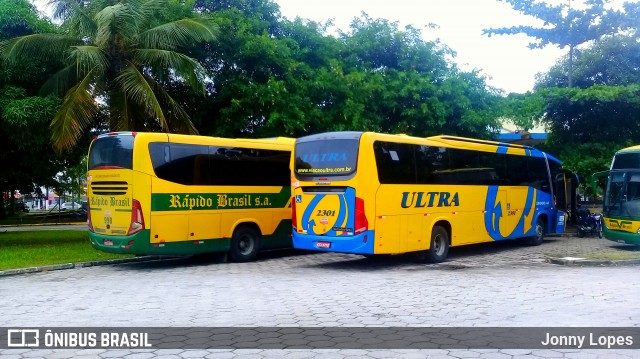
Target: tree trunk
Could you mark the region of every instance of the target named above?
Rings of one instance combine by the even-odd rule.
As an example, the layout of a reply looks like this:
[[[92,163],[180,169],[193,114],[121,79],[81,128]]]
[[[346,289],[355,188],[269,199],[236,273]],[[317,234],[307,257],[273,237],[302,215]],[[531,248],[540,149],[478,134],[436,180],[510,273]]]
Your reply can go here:
[[[574,45],[570,44],[569,52],[568,71],[568,88],[572,88],[573,84],[573,78],[572,74],[573,70],[573,61]]]

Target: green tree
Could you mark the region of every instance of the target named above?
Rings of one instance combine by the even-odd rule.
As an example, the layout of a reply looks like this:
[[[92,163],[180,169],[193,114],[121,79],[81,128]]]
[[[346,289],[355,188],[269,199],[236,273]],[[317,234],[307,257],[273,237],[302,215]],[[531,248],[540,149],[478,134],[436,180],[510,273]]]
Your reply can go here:
[[[537,126],[543,124],[544,106],[545,106],[544,99],[539,92],[532,93],[528,92],[524,94],[511,93],[498,102],[497,111],[498,115],[503,122],[509,122],[516,126],[517,129],[528,131]]]
[[[67,166],[73,164],[81,152],[86,153],[86,146],[78,146],[74,151],[58,154],[53,152],[50,140],[50,134],[48,125],[60,106],[60,99],[52,97],[27,96],[25,89],[8,86],[0,88],[0,136],[5,139],[0,145],[0,160],[6,164],[0,174],[0,190],[13,192],[19,191],[23,194],[28,194],[33,192],[37,186],[49,186],[53,184],[53,177]],[[82,143],[87,144],[86,136]]]
[[[207,86],[208,97],[200,98],[189,95],[185,88],[177,86],[171,89],[192,115],[193,123],[202,134],[232,137],[298,136],[331,130],[370,130],[425,135],[444,133],[490,137],[489,128],[498,128],[491,108],[497,97],[477,72],[461,72],[446,59],[454,53],[438,42],[425,42],[418,29],[410,27],[400,29],[397,24],[363,15],[355,21],[350,31],[336,37],[326,34],[329,24],[297,19],[292,21],[281,19],[277,7],[269,0],[228,0],[221,2],[207,1],[197,2],[197,11],[211,14],[225,36],[214,46],[206,44],[190,50],[190,54],[201,62],[211,76]]]
[[[59,107],[60,101],[54,98],[45,98],[36,96],[44,77],[50,76],[59,63],[49,60],[28,59],[30,60],[14,64],[0,63],[0,137],[4,138],[0,143],[0,160],[4,165],[0,175],[0,194],[9,193],[14,194],[18,191],[24,195],[29,195],[40,185],[51,184],[53,176],[60,170],[65,162],[72,161],[72,153],[67,153],[64,157],[55,155],[52,150],[48,125]],[[40,31],[54,31],[54,26],[39,16],[36,10],[28,1],[18,0],[0,0],[0,40],[31,34]],[[5,216],[4,196],[0,196],[0,217]],[[10,196],[9,214],[13,215],[14,205],[14,197]]]
[[[615,150],[634,144],[640,143],[640,89],[639,84],[624,86],[610,86],[598,85],[583,89],[576,88],[570,89],[551,88],[539,91],[544,98],[544,119],[550,131],[548,145],[551,152],[556,154],[564,161],[567,167],[578,172],[584,182],[593,173],[601,170],[605,170],[610,162]]]
[[[186,111],[170,95],[163,86],[168,83],[183,81],[199,93],[204,94],[205,71],[196,60],[180,52],[181,47],[198,42],[215,40],[216,28],[211,20],[199,17],[165,20],[173,14],[166,12],[173,4],[168,0],[127,0],[115,3],[107,1],[97,1],[80,3],[72,0],[55,0],[54,16],[63,20],[63,33],[42,33],[18,37],[2,42],[0,50],[6,59],[13,63],[39,57],[62,59],[66,66],[53,76],[44,86],[46,90],[65,94],[62,106],[51,122],[52,140],[56,150],[70,149],[97,122],[104,120],[110,130],[159,130],[188,133],[197,133]]]
[[[582,88],[586,88],[596,85],[629,85],[635,83],[640,83],[640,44],[635,36],[618,35],[606,37],[595,42],[587,48],[576,52],[573,69],[574,77],[574,86]],[[555,87],[567,87],[567,79],[565,75],[568,64],[567,57],[559,60],[545,73],[539,75],[536,81],[536,89]]]
[[[43,32],[50,32],[55,29],[51,24],[39,17],[37,11],[33,5],[27,1],[21,0],[0,0],[0,40],[3,40],[32,33]]]
[[[529,44],[529,48],[542,48],[549,45],[556,45],[562,48],[569,47],[567,82],[568,87],[573,87],[573,61],[575,48],[590,41],[599,39],[606,35],[616,34],[626,30],[636,31],[640,25],[637,15],[640,8],[640,3],[634,2],[625,2],[623,11],[605,7],[609,0],[585,0],[586,9],[581,10],[571,6],[571,0],[565,4],[557,5],[552,5],[534,0],[500,0],[511,5],[513,9],[523,14],[532,16],[543,21],[544,25],[539,27],[522,25],[509,27],[484,29],[483,33],[489,36],[496,35],[503,35],[524,34],[535,39]]]
[[[354,20],[349,33],[342,34],[345,72],[361,73],[364,78],[363,105],[367,111],[364,116],[376,119],[373,129],[385,132],[401,132],[419,136],[424,136],[444,133],[458,135],[487,138],[499,127],[492,109],[497,99],[497,92],[489,87],[477,71],[463,72],[446,59],[456,54],[438,41],[430,42],[423,40],[420,31],[409,25],[400,31],[397,23],[379,19],[373,19],[364,14],[359,18]]]

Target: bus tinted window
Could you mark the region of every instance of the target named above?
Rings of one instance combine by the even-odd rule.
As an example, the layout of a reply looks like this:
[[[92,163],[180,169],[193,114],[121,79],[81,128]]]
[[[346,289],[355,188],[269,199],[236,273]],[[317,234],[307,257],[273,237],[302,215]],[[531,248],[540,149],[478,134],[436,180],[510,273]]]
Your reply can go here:
[[[540,157],[527,157],[527,169],[529,174],[529,178],[527,184],[528,185],[540,190],[550,193],[549,176],[546,162],[544,158]]]
[[[612,165],[612,169],[633,169],[640,168],[640,153],[633,152],[631,153],[619,153],[614,156],[614,160]]]
[[[415,145],[398,143],[382,142],[374,142],[374,153],[378,169],[378,175],[380,183],[393,184],[413,184],[417,183],[417,174],[415,154]]]
[[[358,153],[358,147],[359,141],[355,139],[334,139],[330,140],[323,140],[304,142],[297,142],[295,151],[296,155],[295,162],[295,173],[300,176],[325,176],[348,175],[355,172]]]
[[[207,180],[203,180],[202,175],[208,174],[208,170],[203,172],[203,167],[207,168],[207,163],[208,151],[207,146],[203,146],[183,144],[155,143],[151,143],[149,146],[155,173],[158,177],[172,182],[186,185],[203,184],[207,184]]]
[[[100,137],[95,140],[92,145],[88,162],[88,170],[103,168],[115,168],[132,169],[133,155],[134,136],[130,135],[123,135],[119,136],[110,136]]]
[[[498,185],[531,186],[541,190],[550,191],[549,179],[545,158],[538,157],[509,155],[491,152],[484,152],[442,147],[433,147],[421,145],[376,141],[374,145],[374,151],[380,184],[439,184],[462,185]]]
[[[283,151],[212,146],[168,143],[150,143],[149,148],[155,173],[159,178],[176,183],[187,185],[223,185],[246,186],[288,186],[290,182],[289,169],[290,151]]]
[[[290,186],[290,181],[289,166],[290,156],[289,152],[283,151],[211,146],[209,148],[210,170],[210,184],[215,185],[235,185],[258,186]]]

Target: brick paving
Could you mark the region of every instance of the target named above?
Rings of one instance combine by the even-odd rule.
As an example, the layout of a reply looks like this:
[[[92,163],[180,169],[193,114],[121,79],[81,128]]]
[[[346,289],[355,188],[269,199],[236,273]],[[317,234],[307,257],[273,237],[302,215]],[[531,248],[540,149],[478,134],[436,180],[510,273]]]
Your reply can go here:
[[[301,253],[291,250],[266,253],[256,262],[243,264],[187,259],[88,267],[4,277],[0,278],[0,327],[245,327],[249,330],[256,327],[460,327],[638,327],[640,322],[640,284],[637,267],[572,267],[547,263],[548,256],[579,256],[595,252],[627,250],[612,242],[594,237],[579,238],[570,234],[548,238],[541,246],[531,247],[516,241],[467,246],[451,249],[448,262],[434,265],[422,263],[415,255],[403,255],[371,260],[355,255],[328,253]],[[194,358],[427,358],[640,358],[639,350],[552,349],[271,349],[259,347],[255,349],[86,349],[0,350],[1,358]],[[264,343],[273,342],[273,336],[265,332],[257,339]]]

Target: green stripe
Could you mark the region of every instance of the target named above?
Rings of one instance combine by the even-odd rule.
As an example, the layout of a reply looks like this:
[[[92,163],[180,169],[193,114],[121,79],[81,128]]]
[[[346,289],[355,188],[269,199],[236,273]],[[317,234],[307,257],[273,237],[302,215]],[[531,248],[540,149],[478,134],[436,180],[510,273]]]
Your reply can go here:
[[[151,211],[172,211],[195,210],[237,209],[278,208],[285,208],[291,197],[290,186],[282,187],[280,193],[174,193],[170,194],[166,193],[156,193],[152,194],[151,203]]]

